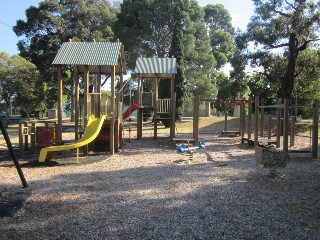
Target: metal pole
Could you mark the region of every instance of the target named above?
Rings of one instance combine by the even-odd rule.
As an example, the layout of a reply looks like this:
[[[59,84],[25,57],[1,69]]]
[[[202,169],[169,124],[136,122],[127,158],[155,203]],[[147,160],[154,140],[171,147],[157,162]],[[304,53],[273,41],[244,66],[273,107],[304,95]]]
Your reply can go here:
[[[10,140],[9,136],[3,124],[1,118],[0,120],[0,127],[5,140],[7,145],[12,159],[18,172],[20,178],[22,183],[23,187],[28,187],[28,185],[25,178],[21,168],[15,154],[13,150],[12,144]]]

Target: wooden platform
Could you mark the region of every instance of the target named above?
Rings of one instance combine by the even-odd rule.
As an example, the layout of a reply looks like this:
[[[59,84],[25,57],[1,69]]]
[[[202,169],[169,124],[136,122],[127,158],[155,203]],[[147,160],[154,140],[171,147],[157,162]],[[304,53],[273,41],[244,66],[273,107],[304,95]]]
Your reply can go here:
[[[222,131],[222,135],[225,136],[240,136],[240,131]]]
[[[276,145],[277,143],[278,142],[274,139],[263,138],[259,138],[258,140],[258,144],[259,146],[263,146],[267,144],[268,145]],[[253,138],[249,139],[247,137],[244,137],[241,139],[241,143],[243,143],[247,142],[249,146],[254,146],[254,140]]]

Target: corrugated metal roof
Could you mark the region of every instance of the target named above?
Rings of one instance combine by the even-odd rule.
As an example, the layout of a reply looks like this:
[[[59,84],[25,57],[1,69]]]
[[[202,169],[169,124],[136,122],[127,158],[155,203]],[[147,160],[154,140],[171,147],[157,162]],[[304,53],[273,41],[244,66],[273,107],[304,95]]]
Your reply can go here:
[[[158,58],[154,57],[156,58],[137,58],[136,63],[135,72],[139,74],[175,74],[177,73],[176,64],[176,59],[174,58]]]
[[[94,66],[94,65],[111,66],[118,65],[119,56],[122,43],[118,42],[112,42],[114,43],[108,42],[66,42],[63,43],[54,60],[52,64],[57,65],[83,65]]]

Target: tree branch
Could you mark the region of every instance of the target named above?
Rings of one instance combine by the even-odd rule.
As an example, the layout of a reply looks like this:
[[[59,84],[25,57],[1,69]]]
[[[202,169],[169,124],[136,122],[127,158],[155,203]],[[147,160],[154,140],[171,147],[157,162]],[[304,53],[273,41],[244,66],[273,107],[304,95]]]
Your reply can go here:
[[[285,43],[277,45],[272,45],[271,43],[270,48],[275,49],[276,48],[285,47],[289,46],[289,43]]]
[[[298,50],[301,51],[305,50],[308,44],[308,43],[312,42],[319,41],[320,39],[314,39],[310,40],[306,40],[302,45],[298,47]]]
[[[287,18],[291,17],[290,16],[290,15],[280,11],[276,10],[273,11],[281,15],[282,16],[283,16]]]
[[[286,0],[284,1],[290,6],[296,11],[297,11],[297,8],[291,3]]]

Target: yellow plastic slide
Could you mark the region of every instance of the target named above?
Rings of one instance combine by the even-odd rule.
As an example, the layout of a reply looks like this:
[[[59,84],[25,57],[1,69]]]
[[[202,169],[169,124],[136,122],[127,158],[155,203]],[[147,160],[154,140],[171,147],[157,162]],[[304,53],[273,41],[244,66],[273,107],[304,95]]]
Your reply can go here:
[[[79,152],[79,148],[88,144],[94,140],[98,135],[102,127],[103,123],[106,118],[106,114],[100,118],[98,118],[90,117],[89,121],[84,133],[83,137],[78,141],[74,143],[56,146],[52,146],[44,148],[41,149],[39,158],[39,162],[45,162],[47,155],[48,152],[64,151],[66,150],[77,149],[77,162],[78,160]]]

